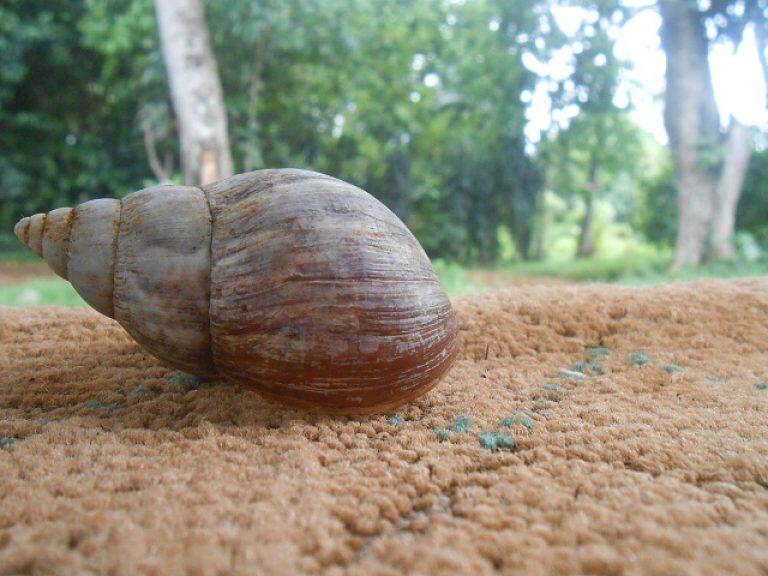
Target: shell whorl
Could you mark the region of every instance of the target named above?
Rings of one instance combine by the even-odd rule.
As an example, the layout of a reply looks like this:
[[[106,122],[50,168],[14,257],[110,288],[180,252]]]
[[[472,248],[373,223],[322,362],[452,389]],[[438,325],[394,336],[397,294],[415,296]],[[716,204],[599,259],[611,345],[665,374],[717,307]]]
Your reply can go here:
[[[119,234],[117,239],[114,281],[115,306],[114,317],[141,345],[166,362],[187,372],[210,377],[217,373],[212,357],[209,312],[210,297],[212,220],[205,192],[198,188],[185,186],[157,186],[133,193],[123,198]]]

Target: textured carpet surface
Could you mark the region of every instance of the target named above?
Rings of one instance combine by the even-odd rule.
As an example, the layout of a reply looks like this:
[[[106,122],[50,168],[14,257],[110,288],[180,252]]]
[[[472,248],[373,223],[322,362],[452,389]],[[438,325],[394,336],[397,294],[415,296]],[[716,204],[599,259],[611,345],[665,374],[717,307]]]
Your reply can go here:
[[[225,383],[198,381],[163,367],[136,346],[115,323],[87,310],[53,308],[0,310],[0,574],[490,574],[768,574],[768,306],[768,278],[677,284],[649,288],[530,286],[456,300],[465,348],[454,369],[433,392],[393,414],[335,419],[288,411]]]

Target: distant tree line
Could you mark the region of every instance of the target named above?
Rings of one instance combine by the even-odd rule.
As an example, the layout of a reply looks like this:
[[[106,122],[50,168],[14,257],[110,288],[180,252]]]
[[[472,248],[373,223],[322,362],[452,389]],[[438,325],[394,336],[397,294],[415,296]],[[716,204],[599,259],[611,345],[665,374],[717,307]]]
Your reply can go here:
[[[550,13],[552,1],[472,0],[455,4],[440,0],[8,0],[0,5],[0,227],[8,231],[19,216],[94,197],[121,196],[158,181],[200,182],[263,167],[309,167],[349,181],[379,197],[413,229],[431,256],[475,263],[496,263],[508,234],[516,259],[544,258],[549,217],[548,191],[579,208],[578,256],[589,256],[596,250],[595,219],[600,201],[614,202],[617,213],[652,242],[668,243],[693,229],[686,203],[706,196],[705,239],[682,264],[701,262],[712,229],[715,187],[686,188],[690,176],[679,149],[701,146],[698,136],[672,136],[672,164],[662,153],[650,172],[648,150],[654,145],[628,118],[628,107],[614,104],[623,63],[613,55],[614,30],[631,14],[615,1],[559,2],[588,8],[589,14],[575,34],[565,36]],[[766,222],[752,215],[768,211],[764,180],[742,168],[749,214],[732,210],[736,225],[764,235]],[[527,105],[543,81],[552,102],[553,127],[534,149],[526,139]],[[715,160],[705,160],[701,153],[693,172],[722,170],[729,137],[708,119]],[[530,60],[545,62],[566,48],[572,56],[572,74],[549,80],[534,72]],[[702,27],[716,15],[684,1],[693,24]],[[666,37],[683,16],[671,15],[675,1],[662,2]],[[754,159],[749,170],[760,173],[768,162]],[[635,201],[620,200],[628,181]],[[698,50],[709,50],[696,28]],[[750,8],[750,23],[759,21],[757,8]]]

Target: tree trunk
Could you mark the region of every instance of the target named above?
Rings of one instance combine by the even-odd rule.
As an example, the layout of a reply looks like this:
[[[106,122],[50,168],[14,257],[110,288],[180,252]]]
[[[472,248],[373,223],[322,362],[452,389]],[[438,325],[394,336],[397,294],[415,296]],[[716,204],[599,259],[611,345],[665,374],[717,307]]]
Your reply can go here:
[[[587,190],[585,215],[582,222],[577,249],[577,258],[585,258],[590,257],[594,254],[595,250],[593,230],[595,196],[596,196],[594,189],[591,187]]]
[[[586,196],[585,200],[586,204],[585,215],[582,223],[577,250],[576,258],[583,258],[592,256],[595,251],[594,237],[593,230],[595,203],[598,189],[597,174],[597,163],[593,154],[591,154],[588,172],[588,181],[586,187]]]
[[[185,185],[203,185],[232,175],[232,164],[227,133],[227,121],[218,69],[212,50],[202,0],[155,0],[163,54],[168,76],[174,109],[179,123],[182,164]]]
[[[666,75],[665,123],[675,164],[678,196],[678,223],[675,268],[700,264],[704,258],[713,211],[718,169],[718,155],[720,144],[719,122],[708,61],[708,44],[703,24],[695,2],[684,0],[660,0],[662,20],[662,44],[667,58]]]
[[[738,202],[748,167],[752,149],[752,138],[750,129],[732,118],[725,149],[725,157],[716,191],[715,206],[712,223],[713,237],[713,258],[720,260],[732,259],[734,255],[732,240]]]
[[[548,213],[546,201],[547,192],[550,188],[546,185],[543,190],[537,195],[536,204],[536,211],[533,246],[531,257],[534,260],[543,260],[546,254],[545,246],[548,227]]]
[[[531,251],[534,228],[534,221],[537,198],[530,199],[531,190],[526,188],[524,183],[522,186],[518,185],[513,190],[513,227],[512,232],[515,246],[518,257],[525,261],[531,260]],[[541,191],[535,191],[536,196],[540,195]]]
[[[678,217],[675,260],[673,265],[675,269],[700,265],[704,260],[708,243],[715,184],[711,177],[690,170],[676,176]]]

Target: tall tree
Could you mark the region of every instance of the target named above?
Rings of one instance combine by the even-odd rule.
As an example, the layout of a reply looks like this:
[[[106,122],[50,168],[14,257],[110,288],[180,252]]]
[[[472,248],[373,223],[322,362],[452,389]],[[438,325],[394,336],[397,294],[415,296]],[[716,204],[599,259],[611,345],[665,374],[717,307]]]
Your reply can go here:
[[[424,71],[439,75],[437,121],[444,122],[446,128],[440,136],[440,149],[435,149],[442,157],[432,162],[433,170],[440,169],[445,202],[452,221],[460,232],[449,237],[455,248],[448,249],[463,259],[489,263],[500,256],[499,231],[505,229],[511,233],[518,258],[530,258],[533,235],[532,227],[542,177],[525,148],[525,106],[521,101],[521,93],[535,90],[537,75],[524,65],[523,60],[531,56],[545,61],[560,42],[551,16],[540,2],[487,0],[474,2],[447,4],[448,12],[440,28],[444,37],[431,69]]]
[[[210,37],[201,0],[155,0],[162,47],[175,112],[179,122],[182,166],[185,184],[202,185],[230,176],[233,172],[227,130],[227,120],[218,68],[211,46]]]
[[[736,214],[749,164],[752,151],[753,150],[751,129],[732,118],[724,146],[723,159],[719,179],[715,189],[714,206],[712,225],[712,254],[715,259],[726,260],[734,257],[733,236],[736,219]]]
[[[681,0],[661,0],[660,7],[663,20],[662,42],[667,58],[666,75],[665,124],[676,169],[676,181],[678,197],[678,222],[675,265],[679,267],[700,264],[704,257],[705,245],[713,212],[717,169],[717,151],[719,136],[719,116],[715,101],[708,60],[708,45],[702,17],[694,3]]]
[[[599,200],[610,188],[619,176],[632,174],[636,170],[637,158],[642,153],[638,132],[628,115],[628,107],[616,106],[615,101],[623,62],[614,54],[614,37],[626,15],[624,10],[616,0],[580,0],[572,3],[584,9],[584,17],[576,30],[568,35],[569,45],[567,49],[574,70],[567,76],[559,78],[552,94],[552,121],[559,115],[574,110],[578,111],[565,127],[561,121],[549,133],[549,137],[540,147],[540,158],[547,171],[547,183],[557,193],[580,198],[584,207],[576,249],[576,257],[591,257],[597,249],[596,216]],[[544,221],[544,214],[539,212],[539,219]]]
[[[586,178],[578,191],[584,200],[585,210],[582,221],[576,253],[576,257],[588,257],[594,254],[596,247],[594,227],[596,204],[601,192],[608,186],[609,176],[619,172],[621,165],[629,166],[631,155],[637,151],[637,134],[629,128],[625,111],[614,104],[622,64],[615,55],[610,29],[615,26],[615,17],[623,17],[623,13],[617,2],[602,0],[589,7],[594,11],[594,24],[587,20],[580,27],[572,40],[581,44],[582,50],[574,55],[574,72],[563,82],[555,96],[557,106],[578,106],[580,113],[571,123],[562,138],[572,162],[581,157]]]
[[[721,131],[719,115],[715,100],[708,59],[710,43],[706,30],[706,20],[714,18],[729,25],[721,31],[738,46],[747,20],[737,16],[741,11],[730,10],[730,2],[719,1],[711,2],[706,10],[700,10],[697,3],[684,0],[659,0],[662,19],[662,44],[667,57],[665,111],[665,122],[675,166],[678,214],[675,266],[680,267],[700,264],[708,256],[719,259],[730,258],[733,253],[731,243],[737,205],[751,150],[751,133],[734,119],[725,133]],[[752,0],[744,12],[762,19],[762,12],[753,11]]]

